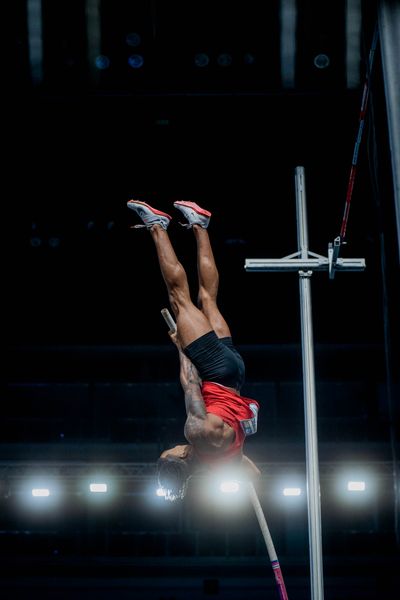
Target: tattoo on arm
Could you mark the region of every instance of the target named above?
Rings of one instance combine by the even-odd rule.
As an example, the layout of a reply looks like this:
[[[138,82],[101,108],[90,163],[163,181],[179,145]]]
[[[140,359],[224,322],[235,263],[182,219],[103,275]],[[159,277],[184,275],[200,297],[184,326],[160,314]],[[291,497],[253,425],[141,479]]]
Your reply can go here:
[[[203,397],[202,396],[200,388],[198,384],[189,384],[185,391],[185,400],[186,412],[188,417],[193,417],[201,419],[205,418],[207,413]]]
[[[187,356],[180,350],[180,379],[184,392],[187,385],[192,384],[196,384],[200,385],[201,381],[197,371],[193,364]]]
[[[198,384],[189,384],[185,391],[185,402],[187,417],[184,429],[184,433],[187,440],[191,443],[195,443],[199,438],[203,437],[207,413],[204,401]]]
[[[184,430],[186,438],[190,441],[201,436],[204,430],[204,426],[207,413],[203,397],[201,391],[201,380],[196,368],[187,356],[180,350],[180,379],[185,398],[185,405],[187,417]]]

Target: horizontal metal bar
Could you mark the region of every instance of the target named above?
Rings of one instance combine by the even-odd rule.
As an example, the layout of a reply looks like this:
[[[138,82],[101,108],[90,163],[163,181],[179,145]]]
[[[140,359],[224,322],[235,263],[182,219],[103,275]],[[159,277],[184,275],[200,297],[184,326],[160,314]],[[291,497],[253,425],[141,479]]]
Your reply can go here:
[[[300,270],[325,271],[329,269],[329,259],[323,257],[316,259],[311,258],[303,259],[288,259],[284,258],[278,259],[245,259],[245,270],[249,272],[284,271],[291,271],[295,272]],[[339,271],[363,271],[366,267],[365,259],[359,258],[353,259],[338,259],[335,268]]]

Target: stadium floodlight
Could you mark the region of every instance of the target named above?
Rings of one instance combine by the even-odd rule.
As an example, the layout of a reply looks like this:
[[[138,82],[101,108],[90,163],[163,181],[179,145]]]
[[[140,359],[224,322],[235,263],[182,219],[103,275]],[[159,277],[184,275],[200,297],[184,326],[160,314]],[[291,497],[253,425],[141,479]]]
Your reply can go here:
[[[31,491],[33,497],[46,497],[50,496],[50,490],[47,488],[33,488]]]
[[[91,493],[105,493],[108,491],[107,484],[105,483],[90,483],[89,488]]]
[[[229,494],[237,493],[240,489],[240,485],[239,481],[235,480],[225,480],[220,483],[219,488],[222,493]]]
[[[347,484],[347,490],[350,492],[364,492],[366,489],[366,482],[364,481],[348,481]]]
[[[343,502],[348,502],[354,507],[354,502],[366,502],[371,500],[378,492],[378,483],[377,474],[372,471],[363,465],[353,465],[345,467],[342,471],[338,473],[335,479],[336,494]]]
[[[18,494],[21,502],[26,508],[34,510],[45,510],[56,507],[62,498],[62,490],[59,482],[51,478],[45,476],[43,477],[34,477],[27,481],[23,482],[18,487]]]
[[[300,496],[302,492],[301,488],[299,487],[285,487],[282,492],[284,496]]]

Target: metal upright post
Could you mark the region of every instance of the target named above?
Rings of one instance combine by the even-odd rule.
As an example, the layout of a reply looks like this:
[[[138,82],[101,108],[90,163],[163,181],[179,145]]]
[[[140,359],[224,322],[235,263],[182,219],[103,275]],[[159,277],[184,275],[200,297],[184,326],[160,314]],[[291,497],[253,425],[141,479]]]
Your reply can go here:
[[[297,271],[299,275],[303,377],[306,453],[308,520],[310,556],[311,600],[324,600],[323,581],[321,515],[319,473],[314,362],[310,279],[313,271],[327,271],[332,279],[336,271],[361,271],[365,269],[365,260],[357,258],[351,259],[336,258],[332,260],[333,249],[328,248],[328,257],[311,252],[308,248],[308,240],[305,187],[304,167],[296,167],[295,175],[298,245],[299,251],[279,259],[246,259],[245,266],[246,271],[252,272],[271,271],[292,272]]]
[[[387,123],[389,138],[389,145],[392,168],[393,190],[396,220],[399,257],[400,257],[400,67],[399,63],[400,41],[400,4],[395,0],[378,0],[378,19],[382,66],[386,105]]]
[[[314,361],[311,298],[311,279],[312,271],[301,271],[299,274],[302,350],[303,372],[304,411],[305,423],[306,459],[309,543],[311,584],[312,600],[323,600],[324,595],[323,582],[322,545],[318,449]],[[297,167],[295,171],[295,180],[297,219],[298,245],[301,259],[306,260],[308,256],[308,238],[304,167]]]

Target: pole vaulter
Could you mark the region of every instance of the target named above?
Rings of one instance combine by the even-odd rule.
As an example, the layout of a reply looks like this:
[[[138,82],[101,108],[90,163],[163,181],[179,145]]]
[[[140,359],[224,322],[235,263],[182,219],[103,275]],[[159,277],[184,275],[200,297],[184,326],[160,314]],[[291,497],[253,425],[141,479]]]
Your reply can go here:
[[[265,516],[262,509],[261,505],[254,486],[250,480],[246,482],[248,488],[250,499],[252,504],[264,539],[278,589],[280,600],[288,600],[288,596],[286,590],[284,581],[279,562]],[[162,308],[161,313],[168,327],[171,332],[176,332],[176,324],[168,309],[166,308]]]

